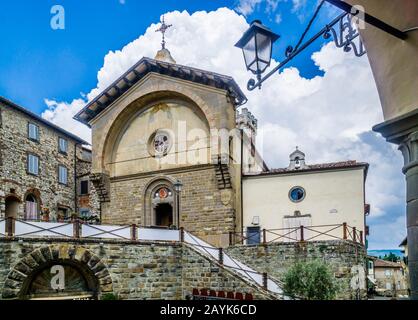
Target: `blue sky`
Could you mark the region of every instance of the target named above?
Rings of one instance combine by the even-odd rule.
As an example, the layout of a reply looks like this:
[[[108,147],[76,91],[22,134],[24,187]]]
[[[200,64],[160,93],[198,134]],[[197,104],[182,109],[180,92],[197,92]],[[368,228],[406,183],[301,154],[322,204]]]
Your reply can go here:
[[[109,51],[118,49],[142,34],[151,23],[159,21],[160,15],[166,12],[175,10],[193,12],[203,10],[209,11],[222,7],[235,8],[238,4],[236,0],[199,1],[195,0],[159,0],[149,1],[127,0],[122,4],[117,0],[70,0],[50,1],[19,0],[15,1],[2,1],[0,5],[0,19],[2,26],[0,33],[2,44],[0,51],[0,94],[39,113],[46,107],[43,100],[47,97],[62,100],[69,100],[76,94],[83,92],[95,86],[97,79],[97,72],[103,64],[103,58]],[[282,20],[278,26],[275,22],[276,12],[269,13],[267,4],[261,3],[254,13],[248,15],[247,20],[261,19],[282,36],[276,46],[274,54],[279,58],[287,45],[296,42],[305,25],[300,24],[301,18],[294,14],[285,14],[291,11],[292,4],[289,0],[280,7]],[[321,46],[319,41],[292,63],[300,69],[303,75],[310,77],[321,73],[307,58]],[[50,27],[51,7],[57,3],[65,7],[66,19],[66,30],[54,30]],[[306,6],[306,14],[314,10],[313,4]]]
[[[233,47],[244,27],[237,14],[216,10],[225,7],[244,15],[247,22],[258,19],[282,36],[274,47],[273,58],[277,61],[283,59],[286,45],[295,45],[314,11],[317,1],[297,0],[214,0],[210,1],[188,0],[158,0],[150,1],[128,0],[76,0],[42,1],[17,0],[0,2],[0,36],[2,43],[0,50],[0,94],[41,115],[47,107],[44,99],[52,101],[54,115],[48,118],[65,127],[72,117],[54,118],[59,111],[83,105],[85,95],[121,73],[118,67],[124,70],[143,55],[150,56],[159,43],[158,35],[148,27],[159,22],[161,14],[169,13],[168,17],[177,23],[167,34],[168,45],[178,62],[211,69],[234,76],[243,89],[250,75],[246,73],[242,58]],[[273,167],[287,166],[287,154],[298,144],[307,154],[308,163],[338,161],[352,159],[369,162],[370,170],[367,193],[372,206],[372,216],[368,220],[371,227],[370,247],[374,249],[396,248],[404,236],[404,182],[401,174],[402,162],[400,154],[379,136],[371,131],[371,127],[381,121],[380,107],[366,57],[359,59],[349,54],[344,55],[331,46],[324,49],[324,39],[312,45],[289,64],[290,69],[272,78],[262,91],[251,93],[248,106],[269,134],[276,137],[267,142],[266,160]],[[50,28],[51,7],[58,4],[65,8],[65,30],[54,30]],[[340,12],[326,4],[308,35],[312,34]],[[222,24],[222,29],[217,29],[229,43],[216,42],[210,23]],[[208,25],[203,34],[189,28],[196,28],[196,19]],[[197,16],[192,14],[202,10],[217,13]],[[185,39],[192,43],[185,44],[178,32],[182,27]],[[127,52],[133,47],[139,48],[134,57]],[[237,62],[228,57],[229,53],[237,56]],[[197,53],[180,50],[186,46]],[[343,80],[335,74],[346,74]],[[108,80],[99,70],[109,74]],[[188,14],[172,13],[185,10]],[[274,145],[279,141],[281,148]]]

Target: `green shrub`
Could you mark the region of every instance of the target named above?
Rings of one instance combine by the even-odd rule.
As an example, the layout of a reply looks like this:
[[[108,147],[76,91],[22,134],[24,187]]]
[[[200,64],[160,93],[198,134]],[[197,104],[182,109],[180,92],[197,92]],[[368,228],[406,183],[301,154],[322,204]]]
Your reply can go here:
[[[284,275],[282,280],[284,284],[283,288],[286,295],[297,298],[308,300],[331,300],[335,298],[338,291],[338,287],[335,279],[331,271],[327,265],[319,261],[311,261],[313,262],[297,263],[288,270]]]
[[[105,293],[107,294],[103,294],[101,297],[101,300],[118,300],[118,297],[113,293]]]

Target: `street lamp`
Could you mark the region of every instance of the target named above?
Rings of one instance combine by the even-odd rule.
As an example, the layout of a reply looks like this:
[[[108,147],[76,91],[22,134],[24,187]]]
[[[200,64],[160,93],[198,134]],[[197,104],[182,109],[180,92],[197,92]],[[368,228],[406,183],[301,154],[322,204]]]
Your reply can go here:
[[[256,75],[259,80],[263,72],[270,66],[272,54],[272,48],[273,44],[280,36],[276,34],[262,24],[260,20],[256,20],[251,23],[250,28],[245,32],[241,38],[236,44],[235,46],[242,49],[247,69]]]
[[[287,46],[285,53],[285,58],[276,66],[264,76],[262,75],[270,65],[271,61],[273,43],[280,37],[266,27],[258,19],[251,23],[250,27],[236,44],[235,46],[242,49],[247,69],[257,76],[257,81],[253,79],[248,80],[247,89],[251,91],[258,87],[261,89],[261,84],[282,68],[291,60],[300,53],[321,36],[325,39],[333,38],[335,44],[338,48],[342,48],[347,52],[353,50],[356,56],[360,57],[366,53],[362,40],[358,31],[353,25],[352,17],[357,16],[359,20],[364,21],[404,41],[407,37],[406,33],[395,28],[361,10],[357,7],[340,0],[322,0],[318,6],[313,16],[295,47]],[[327,24],[317,33],[307,41],[303,42],[304,38],[311,27],[325,1],[343,10],[344,12]]]
[[[183,185],[181,181],[179,180],[177,180],[174,184],[174,190],[176,194],[176,198],[177,206],[176,211],[177,209],[177,222],[178,230],[180,227],[180,194],[182,190]]]

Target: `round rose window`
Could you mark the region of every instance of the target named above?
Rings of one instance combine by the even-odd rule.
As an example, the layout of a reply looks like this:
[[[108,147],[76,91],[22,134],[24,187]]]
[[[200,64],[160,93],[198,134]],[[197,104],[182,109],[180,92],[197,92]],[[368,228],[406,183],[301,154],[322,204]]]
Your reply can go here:
[[[301,201],[305,198],[306,194],[305,190],[301,187],[293,187],[289,192],[289,197],[292,202],[299,202]]]

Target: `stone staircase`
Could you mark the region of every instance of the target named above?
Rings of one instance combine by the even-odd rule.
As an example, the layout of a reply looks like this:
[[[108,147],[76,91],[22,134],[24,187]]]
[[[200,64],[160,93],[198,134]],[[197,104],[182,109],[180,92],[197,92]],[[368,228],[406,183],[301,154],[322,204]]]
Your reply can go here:
[[[184,233],[184,243],[198,253],[205,256],[210,260],[228,271],[262,292],[271,299],[286,300],[290,300],[290,298],[284,295],[281,285],[278,280],[267,277],[239,261],[218,248],[213,246],[192,234],[186,231]],[[220,262],[220,254],[222,257],[222,262]]]
[[[110,202],[110,187],[109,176],[105,174],[101,173],[92,173],[90,176],[90,180],[93,185],[95,188],[99,198],[100,202]]]

